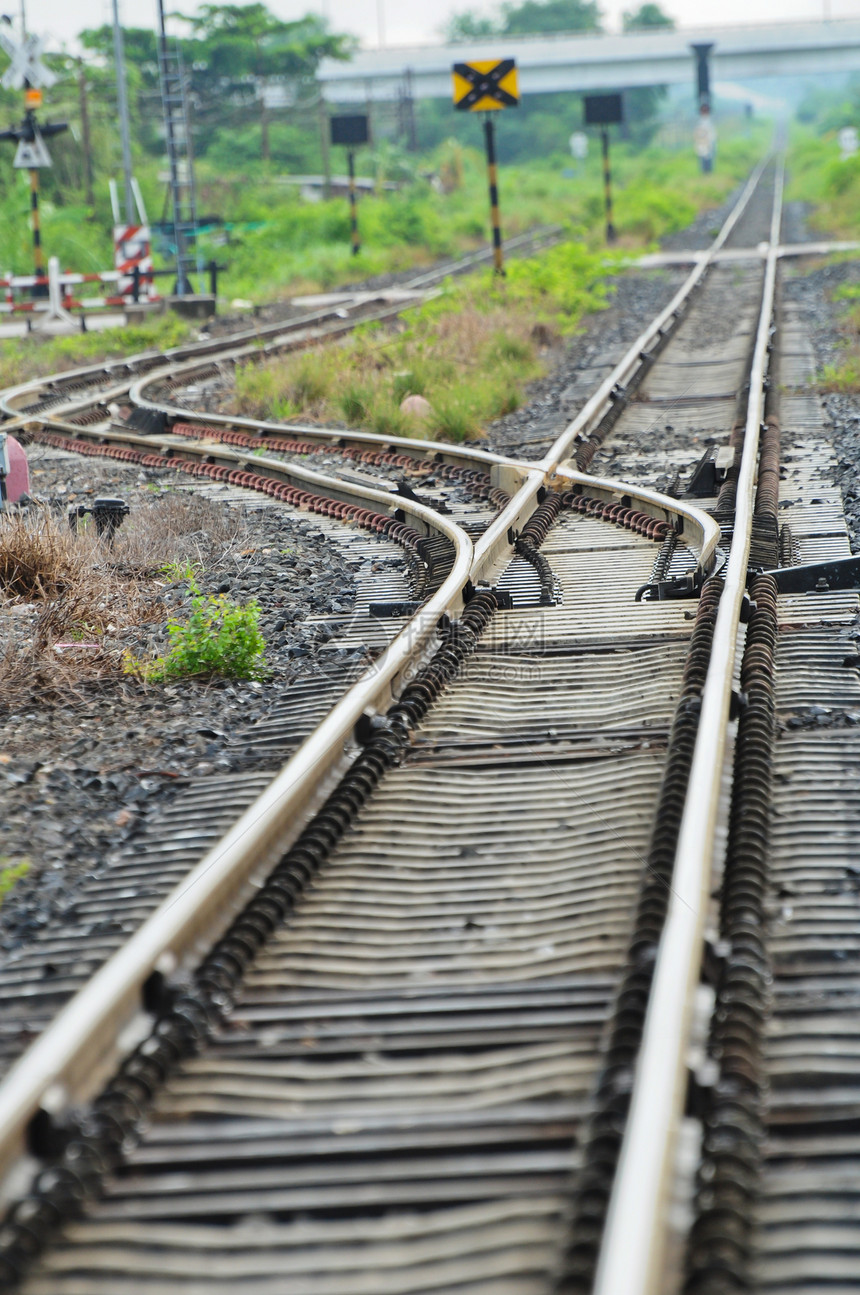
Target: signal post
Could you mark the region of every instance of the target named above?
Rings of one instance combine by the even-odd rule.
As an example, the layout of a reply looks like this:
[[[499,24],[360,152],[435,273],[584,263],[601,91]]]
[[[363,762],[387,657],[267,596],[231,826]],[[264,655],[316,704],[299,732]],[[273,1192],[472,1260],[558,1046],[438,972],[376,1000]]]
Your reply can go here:
[[[352,255],[358,255],[361,246],[358,227],[356,183],[355,185],[355,147],[369,143],[369,124],[367,114],[333,116],[330,121],[331,145],[341,145],[347,147],[347,159],[349,183],[350,228]]]
[[[606,219],[606,237],[608,244],[616,240],[616,232],[614,222],[609,143],[609,125],[623,123],[623,99],[620,93],[589,95],[584,97],[584,125],[589,126],[600,126],[603,173],[604,200]]]
[[[503,252],[500,220],[497,165],[493,114],[496,110],[519,105],[519,95],[515,59],[498,60],[474,60],[468,63],[456,63],[452,69],[454,106],[456,110],[484,112],[484,132],[488,171],[494,269],[497,275],[504,275]]]
[[[42,105],[42,87],[51,87],[57,78],[41,61],[42,39],[32,34],[25,36],[22,42],[16,42],[0,22],[0,44],[11,58],[11,62],[0,81],[5,88],[23,89],[25,99],[25,115],[21,124],[0,133],[0,139],[9,139],[18,142],[13,166],[17,169],[28,169],[30,177],[30,197],[33,245],[34,270],[37,280],[47,280],[42,246],[39,209],[39,169],[53,165],[44,139],[67,130],[66,122],[38,124],[35,111]],[[36,282],[33,296],[48,296],[47,282]]]

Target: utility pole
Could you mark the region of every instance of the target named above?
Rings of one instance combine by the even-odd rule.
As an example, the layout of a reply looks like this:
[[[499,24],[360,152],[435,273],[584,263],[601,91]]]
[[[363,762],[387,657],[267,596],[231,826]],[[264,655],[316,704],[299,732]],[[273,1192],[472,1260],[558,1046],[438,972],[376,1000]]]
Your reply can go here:
[[[119,17],[118,0],[113,0],[113,28],[118,110],[119,116],[124,178],[125,217],[129,225],[133,224],[135,219],[134,198],[132,184],[132,169],[129,121],[123,35]]]
[[[94,184],[88,102],[86,75],[82,58],[78,58],[78,73],[79,107],[84,155],[84,174],[87,202],[89,206],[94,206]]]
[[[318,104],[319,110],[320,133],[324,183],[323,188],[323,197],[328,200],[331,196],[331,165],[329,143],[329,122],[326,102],[321,93]]]
[[[158,0],[158,54],[160,66],[171,196],[176,253],[177,275],[175,290],[177,296],[191,295],[192,291],[187,272],[188,258],[185,243],[185,232],[182,226],[182,206],[175,121],[175,110],[182,96],[180,80],[181,73],[171,76],[169,68],[170,64],[165,27],[164,0]]]

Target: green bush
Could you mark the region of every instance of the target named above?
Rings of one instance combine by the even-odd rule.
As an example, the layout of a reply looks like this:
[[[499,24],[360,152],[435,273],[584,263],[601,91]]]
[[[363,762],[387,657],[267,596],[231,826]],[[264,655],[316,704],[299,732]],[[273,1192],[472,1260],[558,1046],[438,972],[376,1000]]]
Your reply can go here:
[[[189,578],[192,611],[187,622],[172,616],[168,622],[169,650],[164,656],[150,661],[139,661],[127,654],[124,665],[127,672],[153,682],[188,676],[217,674],[232,678],[253,679],[263,676],[265,643],[259,629],[260,608],[255,599],[245,604],[235,604],[222,595],[209,595],[201,593],[193,578]]]
[[[27,875],[30,869],[30,861],[25,859],[15,864],[8,862],[7,857],[0,855],[0,905],[2,905],[3,899],[13,888],[17,882]]]

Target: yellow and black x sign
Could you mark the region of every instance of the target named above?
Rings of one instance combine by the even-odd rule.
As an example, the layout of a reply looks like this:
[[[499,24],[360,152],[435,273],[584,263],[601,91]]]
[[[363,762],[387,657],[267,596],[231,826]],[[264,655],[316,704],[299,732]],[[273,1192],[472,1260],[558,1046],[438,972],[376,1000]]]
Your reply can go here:
[[[475,111],[493,110],[519,105],[519,95],[515,59],[508,58],[503,60],[477,60],[470,63],[456,63],[453,67],[453,100],[456,109]]]

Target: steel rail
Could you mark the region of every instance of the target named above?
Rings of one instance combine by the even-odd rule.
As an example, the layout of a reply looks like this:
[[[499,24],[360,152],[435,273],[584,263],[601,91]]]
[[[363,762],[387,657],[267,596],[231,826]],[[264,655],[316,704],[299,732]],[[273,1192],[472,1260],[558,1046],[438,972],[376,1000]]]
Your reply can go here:
[[[619,387],[630,381],[642,363],[642,355],[652,343],[658,340],[710,268],[726,240],[745,210],[768,162],[767,156],[756,167],[716,238],[668,304],[639,336],[576,417],[563,431],[540,462],[545,471],[551,472],[569,453],[574,442],[598,424],[612,406],[612,393]],[[225,415],[198,415],[182,408],[150,400],[144,390],[151,384],[164,379],[166,372],[150,371],[131,386],[128,396],[134,405],[192,421],[206,417],[212,424],[285,431],[311,439],[346,438],[371,444],[389,444],[407,452],[416,452],[416,447],[430,446],[435,453],[452,454],[452,446],[409,438],[382,437],[371,433],[312,428],[297,424],[279,424]],[[455,452],[470,457],[491,457],[485,452],[461,448]],[[493,456],[496,461],[505,456]]]
[[[534,481],[531,499],[536,501],[538,493],[565,461],[574,443],[596,427],[613,405],[613,391],[634,377],[643,364],[643,354],[679,316],[682,307],[711,267],[713,260],[743,214],[770,159],[767,155],[753,171],[732,210],[702,261],[697,264],[669,303],[639,336],[576,417],[563,431],[540,462],[529,466],[538,470],[543,479]],[[528,498],[524,484],[480,539],[476,548],[476,563],[485,579],[489,561],[497,563],[507,541],[508,532],[517,528],[526,514]],[[361,439],[363,443],[389,445],[417,454],[422,447],[447,456],[478,457],[485,463],[490,459],[499,464],[513,465],[516,461],[477,450],[453,449],[437,443],[400,438],[380,437],[370,433],[340,432],[338,438]],[[168,409],[192,420],[195,416],[177,407],[165,407],[146,400],[142,389],[157,375],[149,373],[132,387],[131,398],[151,408]],[[236,426],[264,427],[304,435],[313,431],[296,425],[264,424],[251,419],[245,424],[230,416],[214,416]],[[332,431],[317,429],[319,439],[330,439]],[[712,558],[715,542],[705,557]],[[503,484],[500,472],[497,484]]]
[[[375,433],[256,419],[237,415],[198,413],[179,406],[168,405],[148,399],[143,392],[150,379],[149,374],[129,388],[129,400],[138,407],[164,413],[176,420],[193,425],[198,423],[210,428],[233,428],[255,433],[295,437],[319,442],[322,448],[328,445],[339,447],[350,445],[390,449],[419,458],[433,457],[438,460],[498,470],[511,466],[535,468],[536,464],[495,452],[474,447],[402,436],[385,436]],[[261,446],[266,444],[265,435],[261,435]],[[504,486],[503,480],[492,482]]]
[[[437,459],[490,467],[495,483],[509,489],[516,502],[508,505],[487,530],[493,533],[486,543],[483,535],[475,543],[475,557],[470,577],[474,583],[487,581],[503,549],[497,542],[505,531],[504,556],[509,550],[507,531],[512,525],[515,529],[529,513],[539,491],[549,486],[580,486],[596,497],[619,501],[624,498],[635,500],[639,509],[666,520],[677,519],[676,535],[692,541],[691,546],[697,550],[697,567],[704,572],[711,570],[721,535],[720,527],[711,516],[699,508],[645,487],[559,467],[550,480],[531,462],[467,447],[453,447],[445,443],[417,441],[406,438],[381,438],[372,434],[342,433],[334,429],[325,433],[323,439],[341,444],[367,437],[372,443],[405,450],[421,451],[423,458],[431,451]],[[45,426],[74,438],[158,451],[165,455],[216,458],[243,468],[267,470],[297,483],[325,486],[327,493],[333,494],[332,482],[341,483],[343,501],[353,502],[349,494],[350,478],[320,474],[302,465],[253,453],[253,459],[244,451],[204,441],[168,441],[169,434],[159,438],[122,430],[82,428],[58,419],[42,420]],[[228,419],[230,425],[284,431],[283,425]],[[387,495],[390,503],[403,499],[392,486]]]
[[[697,550],[697,568],[706,573],[712,568],[721,537],[721,528],[711,515],[694,506],[641,486],[633,487],[626,483],[612,479],[595,477],[560,466],[555,473],[555,479],[582,486],[595,496],[618,501],[625,497],[635,500],[639,509],[668,520],[676,517],[682,523],[675,533]]]
[[[673,1172],[676,1136],[687,1085],[687,1061],[695,988],[700,976],[715,849],[715,839],[742,604],[746,588],[761,425],[775,289],[784,176],[782,165],[778,167],[760,314],[750,379],[750,394],[738,481],[735,526],[716,623],[675,860],[671,894],[657,958],[624,1138],[598,1262],[594,1295],[657,1295],[661,1288],[667,1227],[667,1204]]]
[[[0,1087],[0,1178],[23,1152],[27,1125],[40,1108],[55,1110],[90,1096],[139,1033],[144,987],[153,973],[169,974],[193,954],[199,941],[211,943],[225,927],[244,896],[244,886],[289,846],[349,761],[345,751],[362,716],[387,707],[402,675],[419,660],[441,616],[457,610],[472,567],[472,542],[463,530],[429,507],[398,496],[396,506],[427,528],[442,532],[455,546],[455,562],[446,580],[294,754],[260,798],[239,819],[222,840],[208,852],[123,947],[95,975],[11,1069]],[[390,510],[395,501],[385,492],[343,483],[287,464],[290,474],[308,484],[327,487],[332,494]],[[260,460],[260,465],[282,471],[284,463]]]
[[[214,848],[208,852],[130,940],[65,1008],[0,1083],[0,1179],[22,1155],[28,1123],[41,1108],[54,1112],[91,1095],[118,1060],[137,1042],[148,1018],[142,1012],[143,989],[152,974],[170,975],[218,935],[244,900],[247,884],[290,845],[351,761],[346,749],[361,718],[385,710],[419,659],[440,616],[458,611],[466,581],[490,580],[510,559],[508,528],[493,524],[474,548],[460,528],[426,507],[384,492],[355,487],[300,466],[261,456],[253,466],[326,491],[334,497],[400,507],[428,529],[439,529],[455,542],[458,556],[445,583],[300,747],[269,786]],[[650,490],[562,469],[558,478],[610,498],[624,496],[664,517],[675,517],[692,528],[701,563],[718,543],[719,528],[703,511]],[[507,509],[519,521],[530,517],[544,474],[522,463],[523,481]],[[110,440],[153,449],[153,438],[118,432]],[[219,446],[218,456],[238,464],[247,462],[243,454]],[[191,446],[181,448],[192,458],[212,448]],[[83,429],[54,422],[76,437]]]
[[[560,460],[580,429],[595,418],[621,374],[635,369],[642,348],[657,335],[706,270],[699,265],[658,320],[636,342],[577,419],[563,432],[540,466],[469,450],[468,458],[492,459],[521,474],[520,488],[473,548],[464,532],[431,509],[399,496],[358,486],[280,460],[255,458],[253,466],[319,486],[324,483],[333,497],[361,499],[389,508],[395,507],[450,537],[455,545],[455,563],[446,581],[299,749],[265,792],[130,940],[73,999],[7,1075],[0,1088],[0,1179],[24,1152],[28,1123],[40,1109],[56,1111],[93,1093],[117,1060],[136,1044],[145,1025],[141,994],[151,974],[169,975],[230,920],[250,884],[268,862],[290,844],[348,760],[346,748],[361,717],[385,706],[424,648],[440,615],[458,611],[467,581],[492,581],[510,558],[513,536],[552,482],[546,465],[557,468],[557,477],[594,490],[623,494],[695,524],[701,536],[700,562],[713,553],[717,538],[710,520],[697,510],[656,492],[567,469]],[[50,417],[30,417],[80,439],[122,441],[155,449],[159,438],[138,437],[129,432],[92,432]],[[714,247],[724,240],[743,211],[764,168],[765,161],[756,169]],[[247,455],[218,447],[218,456],[246,465]],[[440,444],[440,453],[459,453]],[[183,452],[193,455],[193,442]]]
[[[152,352],[123,361],[123,365],[138,366],[152,359],[164,358],[162,367],[148,369],[148,375],[162,379],[184,369],[193,372],[207,363],[235,361],[244,357],[258,358],[290,346],[303,347],[349,332],[359,323],[384,321],[395,318],[404,308],[404,302],[400,301],[371,311],[365,310],[366,302],[356,308],[364,311],[358,319],[341,318],[347,307],[334,308],[256,331],[230,335],[227,339],[194,344],[202,349],[186,359],[189,348],[178,348],[174,351]],[[77,371],[19,385],[0,394],[0,409],[12,418],[39,417],[38,413],[16,408],[11,402],[25,395],[38,395],[47,382],[70,383],[72,379],[85,378],[91,373],[94,383],[100,374],[111,375],[111,365]],[[122,397],[129,389],[129,380],[105,391],[91,392],[83,399],[71,399],[59,407],[68,412]],[[261,345],[262,339],[268,335],[273,339]],[[338,320],[326,325],[327,318]]]

